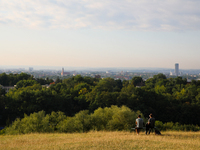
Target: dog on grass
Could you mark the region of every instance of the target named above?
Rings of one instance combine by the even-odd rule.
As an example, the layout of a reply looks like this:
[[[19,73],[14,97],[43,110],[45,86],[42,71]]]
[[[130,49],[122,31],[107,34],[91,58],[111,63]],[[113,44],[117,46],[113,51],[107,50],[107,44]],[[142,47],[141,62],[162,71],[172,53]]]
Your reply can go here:
[[[155,129],[155,135],[161,135],[161,132],[157,129]]]

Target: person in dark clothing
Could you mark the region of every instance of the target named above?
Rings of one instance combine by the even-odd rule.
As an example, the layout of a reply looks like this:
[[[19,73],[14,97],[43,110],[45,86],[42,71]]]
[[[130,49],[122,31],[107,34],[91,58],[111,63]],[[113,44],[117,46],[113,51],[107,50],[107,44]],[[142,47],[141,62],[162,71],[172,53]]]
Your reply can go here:
[[[154,129],[155,125],[155,117],[154,119],[152,114],[149,115],[150,119],[149,117],[147,124],[146,125],[146,135],[149,134],[150,134],[150,132]]]

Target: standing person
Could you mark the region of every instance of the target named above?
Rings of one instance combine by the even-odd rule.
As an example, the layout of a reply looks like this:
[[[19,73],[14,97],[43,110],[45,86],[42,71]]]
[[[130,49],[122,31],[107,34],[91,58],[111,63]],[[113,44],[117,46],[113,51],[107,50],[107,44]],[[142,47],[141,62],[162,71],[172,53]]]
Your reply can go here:
[[[146,125],[146,136],[148,132],[149,135],[152,129],[153,130],[155,126],[155,117],[154,119],[152,114],[149,115],[150,119],[149,117],[147,124]]]
[[[136,120],[136,126],[135,129],[138,136],[141,128],[142,129],[143,129],[143,125],[144,123],[142,117],[141,119],[141,115],[138,115],[138,118]]]

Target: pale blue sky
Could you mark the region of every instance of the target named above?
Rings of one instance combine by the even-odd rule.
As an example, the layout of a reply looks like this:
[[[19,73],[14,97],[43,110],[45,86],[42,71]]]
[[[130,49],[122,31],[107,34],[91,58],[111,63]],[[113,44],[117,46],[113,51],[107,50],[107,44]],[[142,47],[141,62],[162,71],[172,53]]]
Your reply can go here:
[[[22,0],[18,1],[14,0],[0,0],[0,39],[1,65],[54,66],[94,67],[149,67],[174,68],[174,63],[180,63],[180,69],[200,69],[200,12],[200,1],[196,0],[109,0],[101,0],[100,2],[95,0],[36,0],[32,1]]]

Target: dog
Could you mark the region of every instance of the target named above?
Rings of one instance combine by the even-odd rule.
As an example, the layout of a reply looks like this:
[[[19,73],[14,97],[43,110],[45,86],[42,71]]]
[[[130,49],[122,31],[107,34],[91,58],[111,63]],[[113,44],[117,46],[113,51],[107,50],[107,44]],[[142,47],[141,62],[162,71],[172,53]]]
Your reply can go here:
[[[161,135],[161,132],[157,129],[155,129],[155,135]]]

